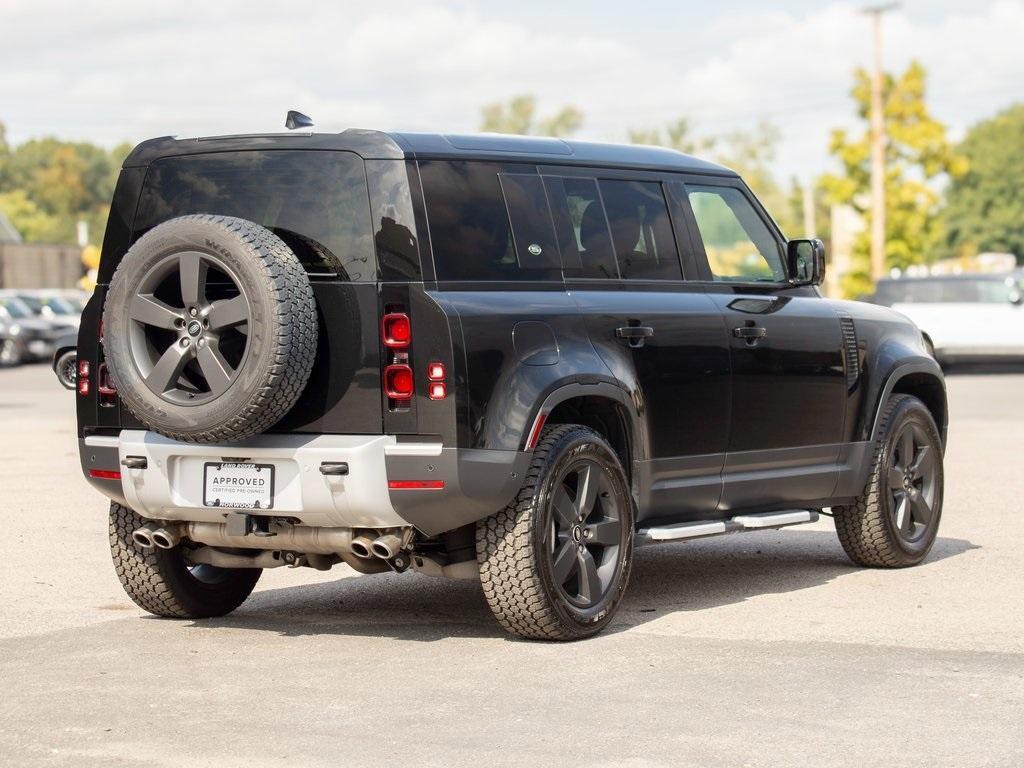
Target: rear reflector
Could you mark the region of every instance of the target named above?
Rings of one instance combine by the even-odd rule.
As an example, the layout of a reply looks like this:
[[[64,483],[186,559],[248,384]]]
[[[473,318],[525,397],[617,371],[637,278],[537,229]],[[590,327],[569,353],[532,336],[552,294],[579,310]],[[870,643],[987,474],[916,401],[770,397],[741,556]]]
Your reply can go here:
[[[526,446],[529,451],[535,448],[540,436],[542,430],[546,422],[547,417],[547,413],[540,413],[537,417],[531,432]]]
[[[444,489],[445,485],[445,481],[409,480],[403,481],[389,481],[388,484],[389,489],[398,490],[431,490]]]
[[[109,480],[121,480],[121,475],[120,471],[114,470],[110,470],[90,469],[89,472],[90,477]]]
[[[389,348],[405,348],[409,346],[411,339],[411,323],[408,315],[401,313],[391,313],[383,315],[381,326],[382,343]]]
[[[394,364],[385,367],[383,381],[385,392],[388,397],[395,400],[407,400],[412,397],[414,390],[414,379],[412,369],[406,364]]]

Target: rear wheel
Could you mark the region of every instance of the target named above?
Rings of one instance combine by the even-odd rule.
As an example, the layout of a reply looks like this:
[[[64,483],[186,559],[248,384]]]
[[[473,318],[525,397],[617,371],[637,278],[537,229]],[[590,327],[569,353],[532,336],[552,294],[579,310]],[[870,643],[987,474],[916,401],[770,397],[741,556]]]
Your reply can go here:
[[[67,389],[74,390],[77,385],[77,350],[69,350],[61,355],[57,360],[54,367],[59,382]]]
[[[140,607],[156,616],[174,618],[208,618],[228,614],[244,602],[254,588],[261,574],[261,569],[225,569],[203,564],[191,566],[186,562],[180,545],[172,549],[142,549],[132,540],[132,533],[147,522],[132,510],[116,503],[111,503],[109,532],[112,557],[117,575],[128,596]]]
[[[634,526],[633,503],[623,469],[616,454],[600,435],[580,425],[563,425],[546,428],[538,444],[522,490],[507,508],[477,524],[477,554],[484,594],[499,623],[511,633],[524,638],[566,640],[582,638],[597,633],[610,622],[623,597],[631,570]]]
[[[930,412],[920,399],[899,393],[891,397],[886,404],[876,442],[871,473],[861,494],[852,505],[835,507],[833,511],[837,533],[848,556],[859,565],[892,568],[916,565],[924,559],[935,541],[942,510],[944,476],[941,437]]]

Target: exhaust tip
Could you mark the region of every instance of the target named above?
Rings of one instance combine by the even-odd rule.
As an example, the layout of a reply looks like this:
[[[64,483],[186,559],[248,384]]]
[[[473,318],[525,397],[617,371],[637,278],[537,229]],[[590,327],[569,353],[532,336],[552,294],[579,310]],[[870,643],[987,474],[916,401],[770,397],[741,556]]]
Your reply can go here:
[[[132,540],[137,546],[143,549],[152,549],[155,545],[151,532],[146,528],[139,528],[132,533]]]
[[[388,534],[380,537],[373,541],[372,546],[372,551],[375,556],[386,560],[390,560],[400,553],[401,545],[401,540],[396,536]]]
[[[350,547],[353,554],[361,558],[372,558],[375,554],[371,551],[372,543],[367,537],[361,536],[354,539],[351,543]]]
[[[167,533],[161,529],[151,534],[152,544],[163,549],[169,549],[174,548],[175,544]]]

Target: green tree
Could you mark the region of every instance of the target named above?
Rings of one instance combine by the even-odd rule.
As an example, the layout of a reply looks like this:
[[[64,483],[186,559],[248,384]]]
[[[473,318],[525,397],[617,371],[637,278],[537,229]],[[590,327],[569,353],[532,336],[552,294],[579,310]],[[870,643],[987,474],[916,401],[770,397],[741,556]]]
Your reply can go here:
[[[496,102],[485,106],[482,110],[481,130],[487,132],[527,135],[541,135],[561,137],[573,135],[583,125],[583,113],[573,106],[565,106],[552,116],[541,119],[536,118],[536,97],[529,95],[521,95],[513,98],[507,103]]]
[[[695,155],[706,154],[712,151],[714,144],[714,140],[707,137],[694,136],[692,123],[686,118],[679,118],[665,127],[664,131],[657,129],[629,129],[629,139],[631,143],[666,147],[686,154]]]
[[[52,138],[34,139],[11,148],[6,141],[4,127],[0,123],[0,207],[28,242],[77,243],[77,221],[85,221],[89,227],[90,242],[97,243],[101,240],[117,175],[130,146],[122,143],[110,151],[87,142],[67,142]]]
[[[980,252],[1007,252],[1015,255],[1019,264],[1024,264],[1024,143],[1024,104],[1018,104],[971,128],[957,150],[967,159],[969,166],[967,173],[952,182],[947,192],[947,204],[942,219],[949,256],[972,256]]]
[[[888,141],[885,148],[886,166],[886,262],[889,268],[901,268],[936,260],[941,239],[940,198],[937,187],[943,177],[959,178],[967,171],[967,160],[955,152],[947,139],[945,126],[930,115],[925,102],[926,71],[916,60],[898,77],[885,75],[883,87],[883,114]],[[870,78],[866,71],[859,69],[854,72],[855,83],[852,92],[858,116],[865,124],[864,131],[855,136],[843,129],[833,130],[829,150],[842,166],[841,174],[828,174],[821,180],[831,203],[850,205],[865,218],[866,226],[854,245],[854,270],[843,278],[843,288],[847,295],[857,295],[871,291],[869,263],[870,203],[870,130],[868,125],[870,106]]]
[[[800,230],[799,207],[794,208],[790,196],[776,180],[771,170],[781,135],[776,126],[763,121],[752,131],[733,131],[717,138],[695,135],[692,125],[686,118],[679,118],[663,129],[630,129],[629,136],[631,143],[662,146],[688,154],[705,156],[738,172],[784,231],[788,233]]]

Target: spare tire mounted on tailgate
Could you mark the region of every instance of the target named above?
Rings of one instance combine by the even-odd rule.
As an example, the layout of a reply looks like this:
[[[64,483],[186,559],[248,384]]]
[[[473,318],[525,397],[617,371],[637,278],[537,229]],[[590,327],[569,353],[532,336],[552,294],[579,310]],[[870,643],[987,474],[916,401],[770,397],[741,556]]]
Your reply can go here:
[[[215,215],[191,215],[172,219],[152,229],[136,242],[122,260],[111,281],[104,309],[104,352],[122,402],[148,427],[174,439],[199,442],[236,441],[272,427],[295,403],[307,383],[317,347],[317,313],[312,290],[302,264],[284,242],[268,229],[246,220]]]

